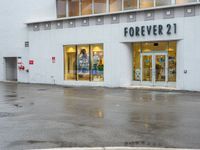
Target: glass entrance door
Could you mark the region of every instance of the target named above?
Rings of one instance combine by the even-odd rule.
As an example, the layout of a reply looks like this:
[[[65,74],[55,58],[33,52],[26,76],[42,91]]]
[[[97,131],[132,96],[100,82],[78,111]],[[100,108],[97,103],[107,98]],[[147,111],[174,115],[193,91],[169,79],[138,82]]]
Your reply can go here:
[[[145,85],[161,86],[165,86],[168,80],[168,60],[167,53],[165,52],[161,53],[161,52],[157,53],[142,53],[141,56],[141,82]]]

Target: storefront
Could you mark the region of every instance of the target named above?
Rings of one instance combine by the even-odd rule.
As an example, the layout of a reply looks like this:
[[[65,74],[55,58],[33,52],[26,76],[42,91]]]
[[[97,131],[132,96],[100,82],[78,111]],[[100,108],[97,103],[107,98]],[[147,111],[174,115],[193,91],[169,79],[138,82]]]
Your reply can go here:
[[[23,35],[19,41],[17,41],[18,36],[15,37],[17,43],[10,44],[6,41],[7,45],[13,46],[25,43],[22,47],[9,47],[9,49],[19,50],[21,52],[3,51],[2,57],[11,57],[20,58],[20,65],[18,60],[17,78],[19,82],[37,83],[54,84],[68,86],[92,86],[115,87],[132,87],[137,86],[163,87],[174,88],[184,90],[200,90],[200,72],[198,66],[200,58],[199,44],[200,30],[199,26],[200,20],[200,0],[194,0],[120,0],[48,0],[48,2],[41,2],[41,12],[32,8],[27,8],[35,11],[36,17],[27,16],[16,13],[17,18],[24,18],[24,20],[14,20],[22,23],[19,26]],[[12,33],[18,33],[17,27],[12,29]],[[0,48],[6,49],[5,45],[0,45]],[[5,80],[2,75],[0,80]],[[2,69],[0,74],[4,74]],[[40,13],[41,19],[38,18]],[[9,33],[10,37],[14,36]],[[46,9],[47,3],[49,7]]]
[[[164,86],[175,87],[176,85],[176,52],[177,42],[175,41],[169,41],[165,42],[149,42],[137,43],[133,43],[133,76],[134,84],[142,85],[157,86]]]
[[[29,39],[33,45],[30,49],[30,58],[35,60],[35,64],[30,67],[30,81],[38,83],[52,83],[70,86],[95,86],[118,87],[132,87],[137,86],[164,87],[180,89],[198,89],[199,85],[195,83],[197,79],[193,62],[197,62],[199,58],[195,58],[193,54],[198,52],[196,37],[200,34],[200,30],[197,26],[200,16],[186,16],[186,14],[181,17],[170,17],[164,20],[160,16],[166,17],[164,13],[168,14],[170,10],[174,15],[181,12],[185,13],[186,8],[193,9],[193,6],[186,7],[178,7],[173,10],[169,9],[159,9],[152,12],[152,10],[142,13],[130,13],[109,15],[104,17],[100,16],[68,19],[60,21],[51,24],[51,29],[45,29],[49,22],[33,23],[29,23]],[[48,71],[47,63],[42,62],[43,56],[38,56],[41,44],[46,58],[56,57],[56,63],[47,62],[52,68]],[[52,76],[47,78],[45,74],[39,73],[38,72],[37,64]],[[45,44],[44,39],[49,41],[50,45]],[[199,7],[194,7],[196,12]],[[140,20],[142,14],[144,20]],[[40,75],[40,77],[36,77],[38,73]],[[154,17],[150,18],[152,14]],[[198,70],[196,73],[199,74]],[[130,21],[133,17],[134,19]]]

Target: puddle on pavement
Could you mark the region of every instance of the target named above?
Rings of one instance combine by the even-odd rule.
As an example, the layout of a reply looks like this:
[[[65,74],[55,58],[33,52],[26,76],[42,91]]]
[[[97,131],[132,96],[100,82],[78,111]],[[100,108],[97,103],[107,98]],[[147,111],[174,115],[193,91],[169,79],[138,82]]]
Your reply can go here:
[[[31,145],[46,144],[53,144],[57,146],[55,147],[82,147],[87,145],[80,145],[76,143],[64,141],[43,141],[33,140],[29,140],[27,141],[16,141],[9,144],[8,147],[10,147],[22,145]]]
[[[49,89],[37,89],[37,91],[47,91]]]
[[[0,113],[0,118],[12,117],[15,116],[13,113],[1,112]]]

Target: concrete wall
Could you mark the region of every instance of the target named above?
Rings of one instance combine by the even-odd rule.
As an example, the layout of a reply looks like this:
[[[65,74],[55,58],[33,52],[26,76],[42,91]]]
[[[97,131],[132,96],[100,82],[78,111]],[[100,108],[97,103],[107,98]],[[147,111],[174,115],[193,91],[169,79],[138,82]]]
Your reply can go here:
[[[27,27],[25,23],[30,20],[51,19],[49,18],[55,19],[56,15],[55,0],[21,0],[13,1],[1,0],[0,3],[0,57],[0,80],[5,80],[5,73],[4,75],[5,67],[4,69],[5,64],[3,60],[3,57],[22,57],[22,60],[26,67],[28,67],[28,61],[29,53],[28,49],[24,46],[25,41],[28,41],[28,32]],[[25,72],[20,72],[19,71],[18,76],[19,81],[24,82],[28,82],[28,74]]]

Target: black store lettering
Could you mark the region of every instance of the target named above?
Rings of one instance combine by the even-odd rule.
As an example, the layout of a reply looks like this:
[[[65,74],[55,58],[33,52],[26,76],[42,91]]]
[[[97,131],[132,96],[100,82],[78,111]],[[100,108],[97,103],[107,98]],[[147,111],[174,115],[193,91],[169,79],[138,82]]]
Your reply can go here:
[[[177,24],[175,23],[173,24],[167,24],[166,26],[160,25],[162,24],[156,25],[151,25],[143,26],[139,26],[133,27],[135,26],[129,27],[124,27],[124,36],[126,37],[128,36],[133,37],[148,36],[155,35],[153,36],[164,35],[168,35],[177,34]]]
[[[140,31],[140,28],[138,27],[134,28],[136,29],[136,36],[140,36],[140,32],[139,34]]]
[[[153,25],[153,33],[156,37],[157,33],[157,25]]]
[[[132,38],[134,35],[134,28],[132,27],[129,28],[129,33]]]
[[[167,24],[167,34],[170,35],[171,35],[171,25],[169,24]]]
[[[128,27],[125,27],[124,30],[124,36],[126,37],[128,33]]]
[[[174,32],[176,35],[177,31],[177,26],[178,25],[174,24]]]
[[[141,29],[141,35],[144,36],[145,36],[145,26],[142,26]]]
[[[151,35],[151,32],[152,26],[146,26],[148,35]]]
[[[158,27],[158,33],[159,35],[163,35],[163,27],[164,26],[160,25]]]

